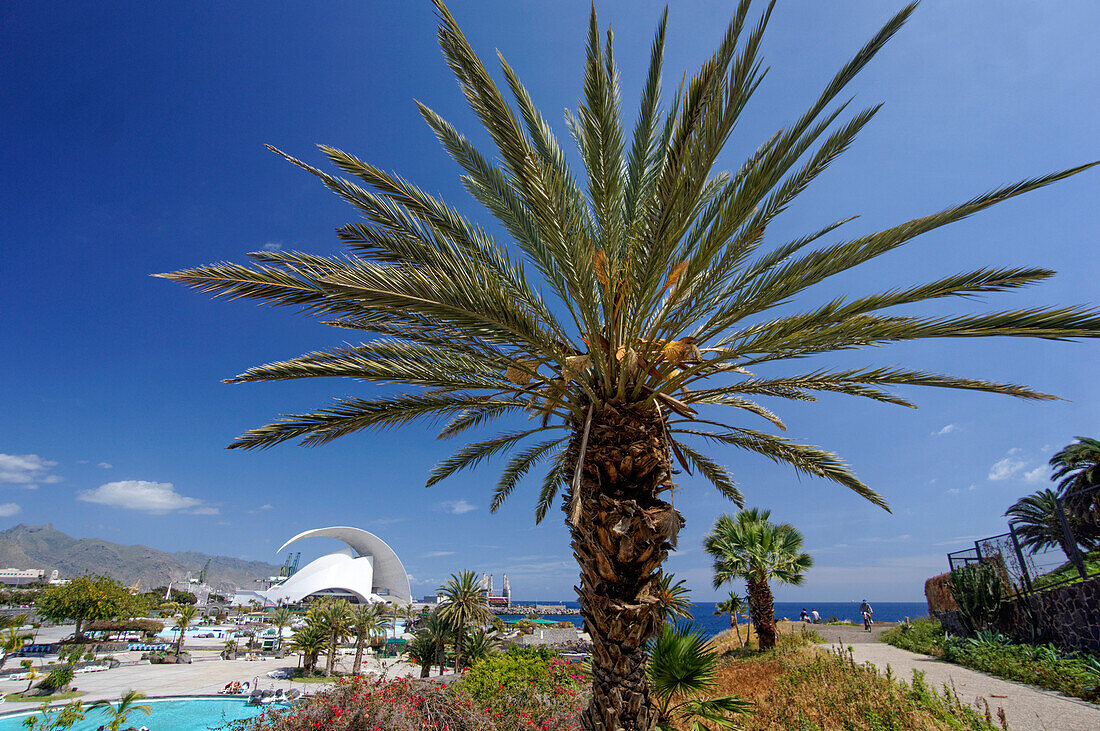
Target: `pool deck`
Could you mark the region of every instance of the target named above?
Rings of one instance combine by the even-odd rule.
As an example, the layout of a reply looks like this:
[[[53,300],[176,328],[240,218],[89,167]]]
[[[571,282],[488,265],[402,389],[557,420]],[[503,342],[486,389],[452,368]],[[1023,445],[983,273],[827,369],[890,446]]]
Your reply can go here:
[[[183,648],[194,656],[192,664],[126,665],[109,670],[75,675],[70,687],[84,693],[80,699],[86,703],[100,699],[116,699],[132,688],[152,697],[169,696],[214,695],[232,681],[257,681],[261,689],[296,688],[305,693],[313,693],[327,686],[323,683],[305,683],[269,678],[266,673],[280,669],[296,669],[299,657],[293,655],[280,659],[262,659],[251,661],[242,658],[230,661],[219,658],[223,640],[187,639]],[[407,676],[419,677],[420,668],[415,664],[378,659],[372,656],[364,656],[362,667],[364,673],[383,673],[389,678]],[[4,694],[23,691],[27,686],[28,680],[0,680],[0,691]],[[22,709],[33,710],[37,703],[8,701],[0,708],[0,712],[8,713]],[[340,654],[336,668],[342,672],[350,672],[354,654]],[[140,657],[140,652],[122,652],[110,654],[120,661],[137,661]],[[4,666],[9,668],[19,663],[13,658]],[[35,669],[45,669],[43,661],[36,661]],[[43,641],[51,641],[46,633],[39,633]],[[63,635],[66,628],[51,628]],[[318,665],[323,668],[324,659],[320,658]]]

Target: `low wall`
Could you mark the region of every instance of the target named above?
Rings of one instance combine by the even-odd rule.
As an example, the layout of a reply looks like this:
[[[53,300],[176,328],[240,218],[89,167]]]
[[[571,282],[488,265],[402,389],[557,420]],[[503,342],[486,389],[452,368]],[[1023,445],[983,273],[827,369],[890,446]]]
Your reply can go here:
[[[1065,649],[1100,652],[1100,576],[1036,593],[1025,599],[1014,599],[1004,603],[993,629],[1022,641],[1048,642]],[[946,631],[953,634],[965,634],[957,611],[934,611],[933,615],[938,618]]]

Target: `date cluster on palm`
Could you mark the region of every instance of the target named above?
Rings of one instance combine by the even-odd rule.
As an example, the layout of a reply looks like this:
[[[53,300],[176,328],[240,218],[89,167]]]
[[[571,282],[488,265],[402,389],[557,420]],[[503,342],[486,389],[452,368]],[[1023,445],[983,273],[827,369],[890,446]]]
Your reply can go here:
[[[593,693],[602,699],[590,706],[581,721],[584,729],[652,728],[657,716],[649,700],[645,676],[646,643],[656,630],[660,568],[685,521],[672,505],[660,498],[660,493],[672,488],[669,454],[662,414],[653,404],[620,406],[606,405],[594,414],[585,447],[582,451],[583,433],[578,435],[569,451],[573,468],[581,460],[578,494],[567,496],[564,508],[568,516],[575,499],[581,507],[570,520],[573,551],[581,570],[581,585],[577,590],[585,621],[593,640]]]

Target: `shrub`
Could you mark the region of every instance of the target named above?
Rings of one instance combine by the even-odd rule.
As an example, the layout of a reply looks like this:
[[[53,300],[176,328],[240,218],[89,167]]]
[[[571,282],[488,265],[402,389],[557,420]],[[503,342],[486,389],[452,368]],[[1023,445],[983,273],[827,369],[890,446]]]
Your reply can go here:
[[[941,656],[946,638],[946,633],[943,629],[938,619],[927,617],[913,620],[907,624],[902,624],[888,630],[881,635],[881,639],[889,644],[908,651],[934,656]]]
[[[1093,667],[1094,661],[1090,657],[1073,654],[1063,654],[1053,645],[1014,644],[1006,637],[991,633],[982,633],[971,639],[952,638],[944,643],[943,659],[1004,678],[1063,692],[1068,695],[1095,701],[1100,699],[1100,676]]]
[[[72,665],[63,665],[51,671],[47,677],[39,684],[40,688],[48,690],[62,690],[72,681],[74,673]]]
[[[559,658],[545,659],[534,653],[515,652],[505,655],[486,658],[465,672],[462,679],[457,685],[458,689],[467,694],[475,703],[514,713],[529,712],[538,707],[555,704],[554,699],[562,695],[572,700],[578,697],[580,685],[586,681],[580,666],[571,664]]]

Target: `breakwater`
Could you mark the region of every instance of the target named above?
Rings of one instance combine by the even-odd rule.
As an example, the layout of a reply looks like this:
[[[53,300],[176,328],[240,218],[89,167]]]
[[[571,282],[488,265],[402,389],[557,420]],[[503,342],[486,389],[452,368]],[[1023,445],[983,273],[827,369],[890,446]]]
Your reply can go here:
[[[580,607],[573,607],[565,605],[550,605],[512,604],[507,606],[494,606],[489,608],[496,616],[525,616],[532,613],[540,615],[567,615],[580,616]]]

